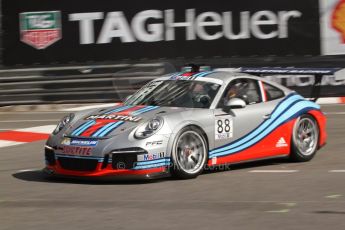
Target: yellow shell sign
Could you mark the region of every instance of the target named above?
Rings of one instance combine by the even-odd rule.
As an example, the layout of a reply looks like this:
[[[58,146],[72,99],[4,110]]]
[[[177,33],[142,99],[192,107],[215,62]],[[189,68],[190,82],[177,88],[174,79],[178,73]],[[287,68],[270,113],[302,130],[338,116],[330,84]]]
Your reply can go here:
[[[332,16],[332,27],[341,34],[343,44],[344,42],[345,44],[345,0],[340,0],[335,9]]]

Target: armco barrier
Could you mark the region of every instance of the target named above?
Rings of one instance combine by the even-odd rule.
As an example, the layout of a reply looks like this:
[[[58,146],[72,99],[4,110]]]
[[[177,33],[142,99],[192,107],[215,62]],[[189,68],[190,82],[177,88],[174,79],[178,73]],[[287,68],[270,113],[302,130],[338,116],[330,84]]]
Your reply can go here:
[[[113,102],[122,100],[127,96],[135,91],[147,82],[165,73],[173,71],[169,65],[157,63],[155,64],[143,64],[131,65],[127,64],[109,65],[64,67],[24,69],[4,70],[0,70],[0,106],[24,104],[71,103]]]
[[[107,65],[77,66],[19,69],[4,69],[0,70],[0,106],[26,104],[72,103],[114,102],[118,102],[134,92],[144,84],[153,79],[164,74],[174,72],[182,66],[182,63],[165,62],[159,63],[147,64],[117,64]],[[315,80],[313,76],[288,76],[277,76],[265,77],[296,91],[306,97],[311,97],[311,89]],[[336,81],[334,76],[324,76],[323,85],[320,97],[338,97],[345,96],[345,80]],[[226,61],[214,60],[205,61],[197,63],[206,63],[215,68],[230,66]],[[246,62],[251,66],[254,66],[254,62],[250,62],[247,58]],[[312,66],[306,63],[302,66]],[[229,68],[222,68],[222,70],[229,70]]]

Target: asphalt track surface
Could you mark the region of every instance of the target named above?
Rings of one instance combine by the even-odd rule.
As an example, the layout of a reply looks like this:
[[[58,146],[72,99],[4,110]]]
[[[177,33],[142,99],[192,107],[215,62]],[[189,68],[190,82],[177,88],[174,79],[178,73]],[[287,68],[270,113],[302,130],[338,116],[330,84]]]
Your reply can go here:
[[[261,229],[345,229],[345,105],[323,106],[328,117],[328,143],[310,163],[291,163],[285,160],[274,160],[234,166],[229,170],[208,172],[193,180],[178,180],[168,179],[151,182],[112,182],[104,183],[63,180],[50,181],[45,179],[39,169],[43,167],[43,151],[44,141],[35,142],[9,147],[0,148],[0,229],[65,229],[151,229]],[[18,112],[12,113],[0,112],[0,127],[1,131],[53,124],[64,114],[52,112]]]

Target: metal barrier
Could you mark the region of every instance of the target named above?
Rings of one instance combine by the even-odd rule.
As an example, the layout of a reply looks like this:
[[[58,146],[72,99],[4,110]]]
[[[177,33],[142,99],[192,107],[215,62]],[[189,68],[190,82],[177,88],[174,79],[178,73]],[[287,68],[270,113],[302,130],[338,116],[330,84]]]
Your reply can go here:
[[[66,67],[43,68],[15,69],[0,70],[0,106],[24,104],[73,103],[111,102],[118,101],[123,99],[134,92],[144,84],[149,81],[168,72],[173,72],[174,68],[170,65],[165,63],[156,63],[152,64],[128,64]]]
[[[122,100],[127,96],[134,92],[147,82],[157,77],[167,73],[175,72],[177,68],[183,66],[187,61],[183,59],[179,60],[178,59],[160,63],[138,64],[88,65],[41,68],[0,69],[0,106],[27,104],[76,103],[117,102]],[[248,66],[254,67],[269,66],[286,66],[317,67],[344,66],[343,60],[327,58],[312,58],[311,60],[302,58],[290,60],[286,58],[276,59],[276,61],[268,60],[267,64],[258,58],[236,59],[223,59],[193,60],[197,63],[206,63],[214,68],[225,67],[234,67],[245,66],[244,63]],[[285,76],[283,77],[272,77],[271,79],[290,88],[307,97],[310,97],[311,85],[315,84],[313,77],[295,77]],[[331,97],[344,96],[344,90],[345,80],[337,81],[331,75],[324,79],[321,97]]]

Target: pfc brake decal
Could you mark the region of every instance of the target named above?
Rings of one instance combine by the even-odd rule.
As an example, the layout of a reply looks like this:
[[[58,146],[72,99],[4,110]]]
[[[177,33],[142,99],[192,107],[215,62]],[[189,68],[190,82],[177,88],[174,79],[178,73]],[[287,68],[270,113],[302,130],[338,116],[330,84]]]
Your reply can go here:
[[[146,142],[146,146],[149,147],[151,147],[161,145],[163,144],[163,140],[158,140],[160,141],[154,141]]]
[[[222,117],[218,117],[215,121],[215,140],[218,140],[229,139],[233,137],[233,121],[231,117],[232,116],[226,116]]]
[[[319,110],[320,106],[312,102],[306,100],[302,97],[295,94],[291,94],[282,101],[277,106],[272,113],[271,118],[266,120],[258,127],[250,133],[235,141],[231,143],[217,148],[210,151],[210,158],[224,156],[236,153],[244,150],[254,145],[263,139],[278,127],[287,122],[311,110]]]
[[[42,11],[38,12],[26,12],[20,13],[20,37],[21,41],[37,49],[44,49],[53,44],[62,38],[61,25],[61,15],[60,11]]]

